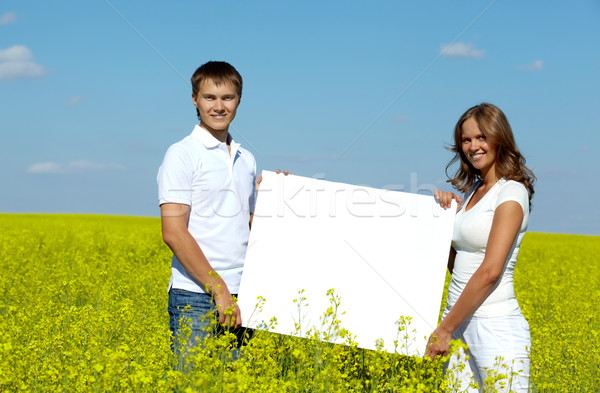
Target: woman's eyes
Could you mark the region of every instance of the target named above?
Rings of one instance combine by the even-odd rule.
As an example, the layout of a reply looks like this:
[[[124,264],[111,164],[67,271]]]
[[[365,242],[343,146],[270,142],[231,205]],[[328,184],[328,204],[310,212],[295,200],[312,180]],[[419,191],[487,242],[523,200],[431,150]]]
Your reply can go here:
[[[482,135],[474,139],[476,139],[480,141],[486,141],[486,137]],[[462,143],[469,143],[471,142],[471,138],[464,138],[462,141]]]

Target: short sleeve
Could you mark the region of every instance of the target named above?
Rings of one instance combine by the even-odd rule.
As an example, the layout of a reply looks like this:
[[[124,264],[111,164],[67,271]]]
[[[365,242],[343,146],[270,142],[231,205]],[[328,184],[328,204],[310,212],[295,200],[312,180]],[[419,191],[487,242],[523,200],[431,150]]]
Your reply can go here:
[[[182,145],[175,144],[170,147],[166,153],[157,175],[159,205],[166,203],[174,203],[185,204],[191,206],[192,202],[192,186],[193,172],[194,168],[191,155]]]
[[[504,184],[497,197],[496,202],[494,206],[494,210],[503,203],[509,201],[514,201],[520,204],[525,214],[529,212],[529,195],[527,190],[523,184],[515,181],[509,181]]]

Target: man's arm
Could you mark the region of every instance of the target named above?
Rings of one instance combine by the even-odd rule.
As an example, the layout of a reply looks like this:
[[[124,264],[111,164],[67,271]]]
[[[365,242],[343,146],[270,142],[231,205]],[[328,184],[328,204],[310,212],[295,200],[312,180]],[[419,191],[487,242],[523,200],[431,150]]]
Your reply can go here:
[[[174,253],[185,269],[205,290],[213,296],[219,315],[219,322],[227,326],[241,327],[241,313],[227,286],[223,280],[212,267],[194,238],[189,231],[187,226],[190,214],[190,206],[184,204],[170,203],[165,203],[160,206],[161,212],[162,235],[164,241]]]
[[[259,189],[260,184],[262,181],[262,174],[260,174],[256,177],[255,181],[255,185],[256,197],[257,197]],[[254,213],[250,213],[250,219],[249,224],[251,230],[253,218]],[[286,177],[288,174],[292,175],[296,174],[293,172],[289,172],[288,170],[284,170],[283,173]],[[282,173],[280,169],[276,169],[275,173],[277,174]]]
[[[254,188],[256,195],[253,197],[257,198],[258,194],[259,187],[261,182],[262,182],[262,174],[260,174],[256,177],[255,178],[254,184]],[[253,218],[254,213],[252,211],[250,214],[249,225],[250,229],[252,228],[252,224]]]

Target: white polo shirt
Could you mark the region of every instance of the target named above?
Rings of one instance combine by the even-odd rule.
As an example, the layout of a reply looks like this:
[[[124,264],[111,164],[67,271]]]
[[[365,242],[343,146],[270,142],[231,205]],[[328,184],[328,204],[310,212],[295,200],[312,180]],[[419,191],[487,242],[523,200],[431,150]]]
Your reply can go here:
[[[224,280],[232,294],[238,291],[248,243],[250,213],[254,212],[256,163],[252,154],[230,139],[230,153],[226,145],[215,138],[207,131],[196,124],[192,134],[172,145],[167,151],[158,172],[159,205],[165,203],[185,204],[191,207],[188,229],[198,244],[211,265]],[[205,292],[203,287],[196,282],[183,267],[173,254],[169,287],[183,289],[194,292]]]

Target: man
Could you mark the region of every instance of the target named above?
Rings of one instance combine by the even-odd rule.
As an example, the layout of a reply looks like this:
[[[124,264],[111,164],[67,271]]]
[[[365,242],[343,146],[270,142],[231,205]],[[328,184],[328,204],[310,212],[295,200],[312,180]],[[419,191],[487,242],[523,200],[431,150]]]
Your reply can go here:
[[[173,252],[169,293],[169,304],[170,326],[174,341],[173,349],[177,352],[177,338],[181,316],[191,319],[191,343],[200,342],[209,333],[210,319],[205,317],[206,312],[217,310],[219,323],[226,328],[239,328],[241,324],[241,315],[234,296],[238,291],[248,243],[249,233],[255,202],[256,163],[252,154],[233,141],[227,129],[235,117],[242,93],[242,77],[233,66],[224,62],[210,61],[197,69],[191,79],[193,100],[200,122],[187,137],[171,146],[166,153],[157,176],[163,239]]]

